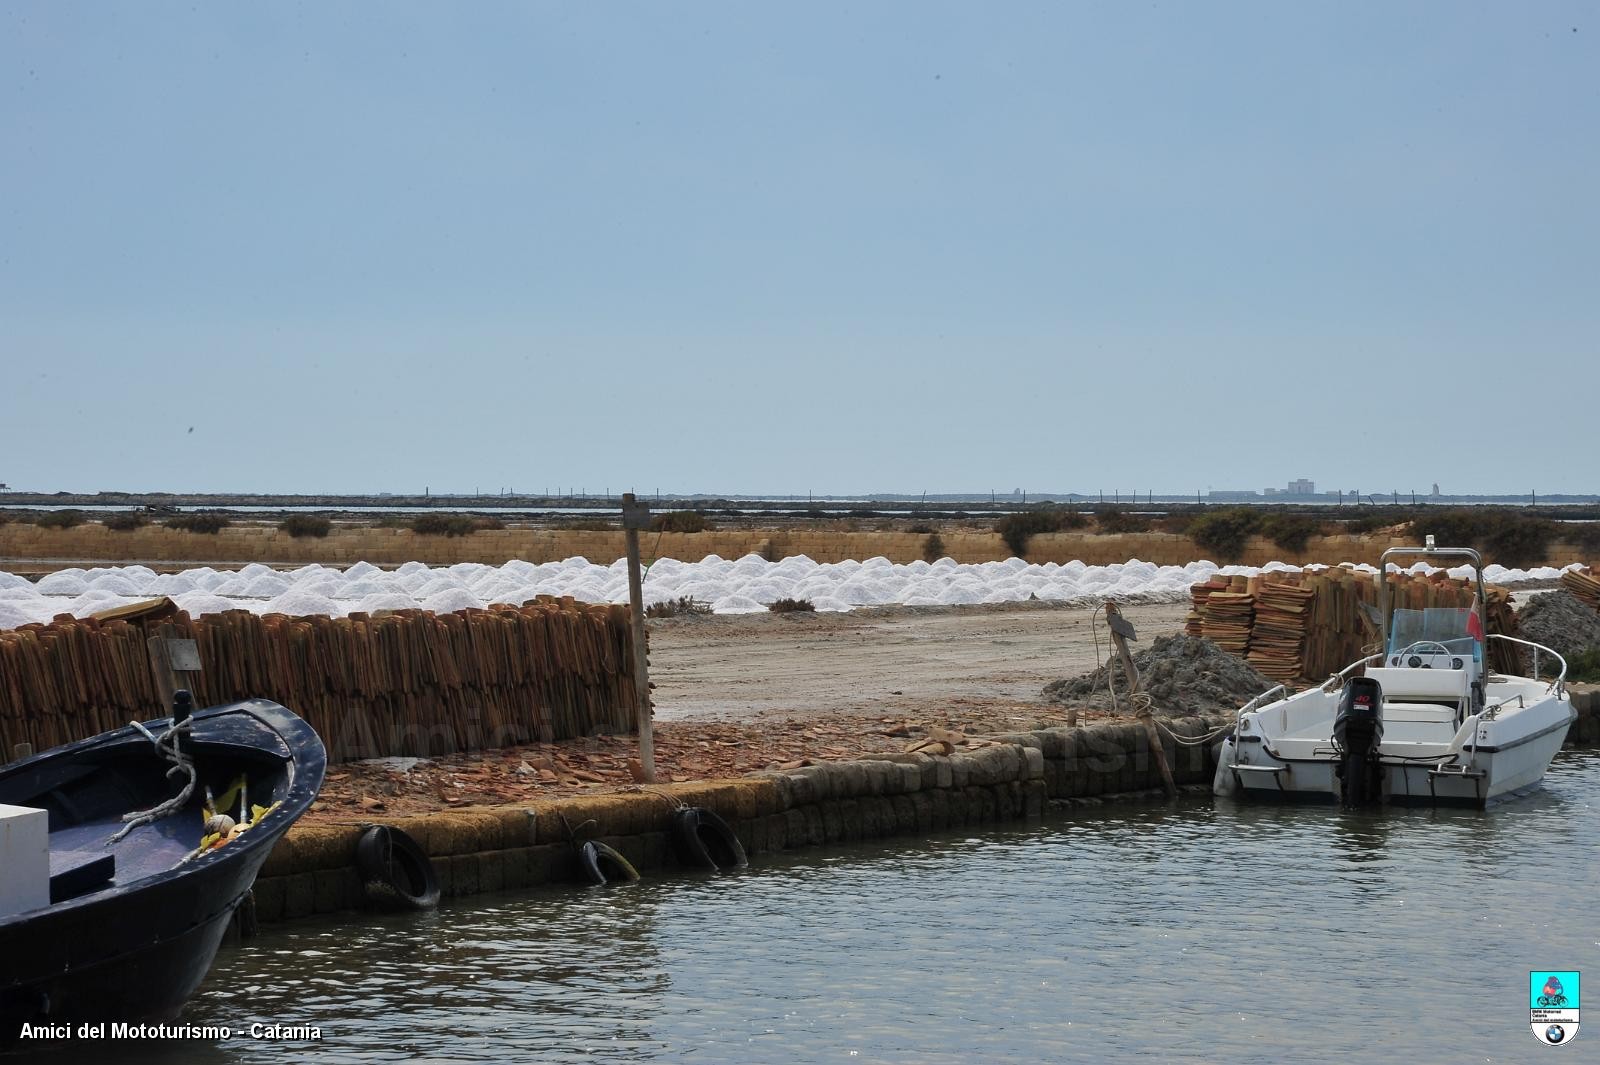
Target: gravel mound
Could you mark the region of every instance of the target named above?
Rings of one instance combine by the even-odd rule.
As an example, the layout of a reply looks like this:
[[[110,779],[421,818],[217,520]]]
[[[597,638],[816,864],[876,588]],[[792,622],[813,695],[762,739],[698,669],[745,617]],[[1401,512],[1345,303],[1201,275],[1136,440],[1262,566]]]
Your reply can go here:
[[[1518,614],[1518,631],[1523,638],[1548,646],[1570,661],[1585,649],[1600,646],[1600,613],[1590,608],[1569,591],[1562,589],[1533,596]]]
[[[1152,696],[1156,710],[1167,714],[1188,715],[1231,711],[1274,685],[1245,661],[1222,650],[1210,639],[1180,634],[1159,637],[1147,648],[1132,655],[1141,679],[1141,690]],[[1112,701],[1107,689],[1107,665],[1076,678],[1059,680],[1044,687],[1043,696],[1048,701],[1090,709],[1112,709]],[[1127,681],[1118,662],[1115,683],[1125,711]]]

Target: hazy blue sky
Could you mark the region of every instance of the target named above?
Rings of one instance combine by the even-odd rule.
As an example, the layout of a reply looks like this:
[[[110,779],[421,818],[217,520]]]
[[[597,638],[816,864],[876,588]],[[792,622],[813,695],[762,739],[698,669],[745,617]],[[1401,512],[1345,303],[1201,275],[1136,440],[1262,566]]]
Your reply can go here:
[[[1310,476],[1324,489],[1555,492],[1599,490],[1592,410],[1600,373],[1600,20],[1592,3],[616,4],[84,4],[0,2],[0,480],[21,488],[342,491],[598,490],[780,492],[1258,488]]]

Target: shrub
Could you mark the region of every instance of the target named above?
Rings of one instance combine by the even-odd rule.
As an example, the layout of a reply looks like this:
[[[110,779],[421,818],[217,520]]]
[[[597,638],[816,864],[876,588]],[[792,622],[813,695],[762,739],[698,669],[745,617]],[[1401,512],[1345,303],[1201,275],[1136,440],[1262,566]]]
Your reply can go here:
[[[231,520],[227,515],[201,513],[197,514],[182,514],[169,518],[163,523],[166,528],[202,534],[215,534],[231,525]]]
[[[1087,519],[1075,511],[1062,508],[1051,507],[1040,509],[1016,512],[1001,519],[995,526],[995,531],[1001,534],[1007,546],[1017,558],[1025,558],[1032,535],[1081,528],[1087,524]]]
[[[461,514],[429,513],[417,516],[410,524],[412,531],[420,535],[442,535],[450,537],[466,536],[477,530],[477,524],[473,516]]]
[[[1181,513],[1168,515],[1159,522],[1160,531],[1177,535],[1187,535],[1195,516]]]
[[[1311,536],[1321,533],[1321,523],[1309,517],[1281,514],[1269,515],[1261,524],[1260,532],[1280,548],[1297,554],[1304,551]]]
[[[1528,517],[1524,519],[1502,522],[1485,534],[1481,542],[1491,558],[1500,565],[1517,568],[1524,568],[1542,563],[1548,557],[1549,545],[1557,529],[1556,523],[1542,518]]]
[[[1600,682],[1600,647],[1590,647],[1572,658],[1568,666],[1568,680],[1586,683]]]
[[[919,522],[908,525],[906,532],[917,534],[930,534],[935,532],[933,526],[925,522]]]
[[[673,600],[666,600],[649,604],[644,611],[647,618],[668,618],[678,616],[686,616],[709,615],[713,612],[710,604],[686,596]]]
[[[1380,515],[1374,514],[1350,520],[1345,523],[1345,531],[1351,534],[1359,535],[1372,533],[1399,523],[1400,519],[1393,515]]]
[[[1489,530],[1485,513],[1466,509],[1432,510],[1421,516],[1413,516],[1407,525],[1406,534],[1420,544],[1426,535],[1434,535],[1439,546],[1480,546],[1483,536]]]
[[[1216,554],[1223,562],[1235,562],[1242,556],[1249,537],[1256,532],[1261,522],[1261,514],[1248,507],[1235,507],[1203,514],[1191,520],[1187,528],[1188,535],[1202,548]]]
[[[775,613],[804,612],[811,612],[815,610],[813,603],[806,599],[782,598],[769,604],[768,610]]]
[[[504,520],[497,516],[490,515],[476,517],[473,521],[473,531],[487,531],[502,530],[506,528]]]
[[[944,542],[937,532],[930,532],[924,541],[922,554],[925,561],[932,563],[937,561],[945,555],[946,548]]]
[[[578,518],[559,522],[557,527],[563,530],[578,531],[614,531],[619,527],[615,521],[593,518]]]
[[[1578,547],[1593,557],[1600,555],[1600,522],[1584,522],[1582,523],[1569,523],[1562,526],[1561,540]]]
[[[322,538],[327,536],[331,529],[331,523],[328,518],[309,514],[296,514],[289,516],[279,524],[279,529],[296,538],[309,537]]]
[[[650,530],[660,532],[695,533],[707,531],[714,527],[702,512],[694,511],[672,511],[655,516],[650,523]]]
[[[34,524],[40,527],[49,528],[71,528],[82,524],[85,520],[85,516],[81,511],[73,510],[61,510],[46,512],[35,519]]]
[[[1492,561],[1508,567],[1522,568],[1542,562],[1547,557],[1549,545],[1561,530],[1557,523],[1538,516],[1495,508],[1478,508],[1435,511],[1414,519],[1408,527],[1408,534],[1420,542],[1428,534],[1434,535],[1439,546],[1472,546],[1483,550]]]
[[[144,516],[135,512],[126,512],[110,515],[103,520],[103,525],[108,529],[114,531],[132,531],[146,526],[149,522]]]
[[[1096,519],[1099,531],[1106,534],[1139,533],[1147,532],[1150,528],[1150,521],[1143,516],[1112,506],[1097,512]]]

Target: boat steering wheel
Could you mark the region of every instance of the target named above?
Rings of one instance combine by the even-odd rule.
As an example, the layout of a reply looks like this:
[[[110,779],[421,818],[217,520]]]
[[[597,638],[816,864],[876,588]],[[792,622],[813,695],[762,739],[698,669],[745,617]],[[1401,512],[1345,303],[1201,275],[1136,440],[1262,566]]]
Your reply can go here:
[[[1456,653],[1452,651],[1441,642],[1429,640],[1422,640],[1413,643],[1392,653],[1390,657],[1392,662],[1406,656],[1419,656],[1423,654],[1431,655],[1440,654],[1454,658]]]

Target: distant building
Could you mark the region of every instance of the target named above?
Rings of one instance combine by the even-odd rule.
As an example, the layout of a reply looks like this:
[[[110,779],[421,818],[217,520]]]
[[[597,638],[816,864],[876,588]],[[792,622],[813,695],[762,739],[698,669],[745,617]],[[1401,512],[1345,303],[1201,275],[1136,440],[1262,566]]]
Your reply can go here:
[[[1286,490],[1286,494],[1295,495],[1303,495],[1307,496],[1315,494],[1315,486],[1313,481],[1306,479],[1297,479],[1288,483]]]

